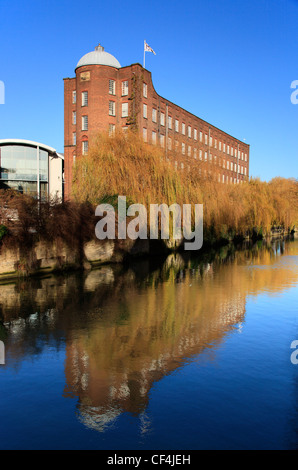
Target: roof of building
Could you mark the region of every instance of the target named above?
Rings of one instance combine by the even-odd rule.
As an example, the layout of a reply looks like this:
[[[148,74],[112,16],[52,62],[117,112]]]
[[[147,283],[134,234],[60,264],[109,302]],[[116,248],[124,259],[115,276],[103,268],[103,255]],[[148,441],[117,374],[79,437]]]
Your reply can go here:
[[[99,44],[95,49],[95,50],[84,55],[79,61],[76,67],[76,69],[79,67],[89,65],[104,65],[117,68],[121,68],[121,66],[117,59],[112,55],[109,53],[105,52],[103,47]]]
[[[44,144],[33,141],[22,139],[0,139],[0,146],[5,145],[18,145],[23,146],[38,147],[42,149],[42,150],[46,150],[51,156],[58,157],[62,159],[64,159],[64,154],[58,153],[55,149]]]

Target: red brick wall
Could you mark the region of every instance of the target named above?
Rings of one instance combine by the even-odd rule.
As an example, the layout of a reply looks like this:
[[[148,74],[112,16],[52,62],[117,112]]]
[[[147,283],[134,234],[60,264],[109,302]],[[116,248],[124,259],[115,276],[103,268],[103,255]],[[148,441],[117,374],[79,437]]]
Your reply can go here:
[[[126,127],[128,119],[121,117],[121,104],[125,102],[129,103],[129,114],[132,114],[133,108],[137,113],[137,123],[140,133],[143,133],[143,128],[147,129],[147,141],[152,144],[152,131],[156,131],[157,143],[159,143],[159,136],[164,134],[165,146],[165,153],[179,169],[191,169],[193,165],[202,164],[200,157],[200,149],[204,160],[206,151],[208,157],[208,168],[214,173],[219,173],[221,182],[223,174],[226,182],[248,179],[249,171],[249,145],[233,137],[158,95],[155,90],[152,81],[151,73],[143,68],[139,63],[118,69],[107,66],[97,65],[83,66],[76,69],[76,78],[64,80],[65,92],[65,197],[70,198],[72,176],[73,156],[80,157],[82,153],[82,140],[88,139],[89,145],[93,138],[99,130],[107,130],[110,123],[121,128]],[[121,89],[123,80],[128,80],[129,89],[128,96],[121,96]],[[109,79],[116,80],[116,95],[109,94]],[[88,91],[88,106],[82,108],[81,95],[83,91]],[[227,145],[233,148],[235,156],[235,149],[240,150],[240,159],[227,153]],[[88,131],[82,131],[82,119],[83,115],[88,115]],[[115,117],[109,115],[109,100],[115,101]],[[137,85],[136,100],[130,100],[135,77]],[[238,174],[234,170],[234,164],[240,165],[240,170],[246,168],[247,175]],[[166,123],[167,114],[172,117],[172,129],[167,130]],[[152,122],[152,108],[157,109],[157,123]],[[81,73],[90,72],[90,80],[81,80]],[[160,112],[165,114],[165,127],[160,124]],[[147,83],[147,98],[143,97],[143,82]],[[147,119],[143,118],[143,103],[147,104]],[[205,144],[205,135],[212,137],[212,145]],[[76,104],[72,104],[72,90],[77,92]],[[72,146],[73,132],[76,132],[77,146]],[[172,139],[172,153],[168,148],[167,137]],[[76,111],[76,125],[72,124],[72,111]],[[175,119],[179,119],[179,133],[175,132]],[[185,155],[181,154],[182,144],[185,143]],[[182,135],[182,123],[185,123],[185,135]],[[175,141],[178,141],[178,150],[174,153]],[[188,137],[188,126],[191,126],[191,137]],[[197,140],[194,139],[194,129],[197,129]],[[188,146],[191,146],[191,155],[188,157]],[[203,142],[200,141],[200,131],[203,135]],[[213,147],[216,138],[217,148]],[[198,154],[195,159],[194,148]],[[219,150],[219,141],[223,147]],[[226,168],[229,160],[230,169]],[[216,155],[216,166],[213,160]],[[222,150],[225,143],[226,151]],[[212,165],[209,159],[212,155]],[[247,161],[243,158],[247,154]]]

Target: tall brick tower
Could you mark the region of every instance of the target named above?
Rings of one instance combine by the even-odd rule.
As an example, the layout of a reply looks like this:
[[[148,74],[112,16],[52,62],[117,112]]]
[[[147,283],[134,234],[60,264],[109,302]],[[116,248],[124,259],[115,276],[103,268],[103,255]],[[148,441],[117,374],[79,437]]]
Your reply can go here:
[[[90,137],[100,130],[106,130],[110,124],[116,124],[116,113],[109,113],[109,103],[111,99],[111,94],[116,97],[115,85],[118,75],[117,73],[121,66],[117,59],[110,54],[104,51],[103,47],[99,45],[95,49],[95,51],[88,53],[81,58],[76,67],[75,71],[76,75],[75,78],[68,78],[64,79],[64,124],[65,168],[65,197],[69,198],[70,194],[72,177],[72,168],[76,158],[87,153]],[[109,83],[114,89],[109,90]]]

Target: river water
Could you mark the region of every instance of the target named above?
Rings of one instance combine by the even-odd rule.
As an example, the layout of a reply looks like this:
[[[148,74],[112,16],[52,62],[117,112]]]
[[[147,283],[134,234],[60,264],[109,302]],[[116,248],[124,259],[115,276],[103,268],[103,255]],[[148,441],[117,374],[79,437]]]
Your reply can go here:
[[[298,295],[298,241],[277,242],[263,243],[236,251],[232,246],[193,258],[174,254],[163,260],[139,261],[126,266],[104,266],[87,274],[77,273],[0,284],[0,338],[5,344],[5,365],[0,365],[0,449],[148,449],[154,450],[229,449],[298,449],[298,365],[293,364],[291,344],[298,339],[297,301]]]

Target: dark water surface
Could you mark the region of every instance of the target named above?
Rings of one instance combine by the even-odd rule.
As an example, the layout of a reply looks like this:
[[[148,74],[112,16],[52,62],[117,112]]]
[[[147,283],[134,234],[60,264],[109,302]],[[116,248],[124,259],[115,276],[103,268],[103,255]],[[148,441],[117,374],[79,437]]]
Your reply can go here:
[[[86,274],[78,273],[10,283],[0,285],[0,337],[6,346],[6,364],[0,367],[0,449],[7,449],[181,449],[298,449],[298,366],[291,363],[291,343],[298,338],[297,302],[298,296],[298,241],[284,243],[260,244],[250,249],[236,251],[229,247],[194,260],[172,255],[158,265],[147,262],[136,262],[128,267],[106,266]]]

